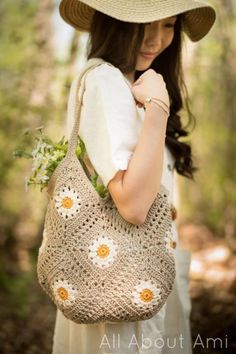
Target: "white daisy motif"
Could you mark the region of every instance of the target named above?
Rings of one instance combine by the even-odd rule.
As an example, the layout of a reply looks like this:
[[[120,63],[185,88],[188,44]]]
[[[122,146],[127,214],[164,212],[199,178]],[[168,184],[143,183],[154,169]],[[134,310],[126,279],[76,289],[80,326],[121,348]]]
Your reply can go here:
[[[41,245],[39,249],[39,253],[43,253],[42,252],[45,247],[47,240],[47,232],[46,228],[44,228],[43,235],[43,239]]]
[[[146,306],[153,305],[157,304],[160,298],[160,289],[157,288],[152,282],[153,281],[140,281],[139,284],[134,287],[135,290],[132,293],[132,299],[133,303],[137,306],[142,306],[140,307]]]
[[[176,242],[174,241],[173,241],[172,237],[172,233],[169,231],[167,231],[165,238],[164,238],[167,250],[171,253],[172,253],[176,246]]]
[[[70,187],[62,187],[56,194],[54,197],[55,204],[57,211],[61,217],[62,216],[65,219],[70,219],[74,218],[79,211],[81,207],[81,199],[78,194],[76,190],[75,190]]]
[[[110,266],[114,261],[117,254],[117,246],[114,242],[114,241],[105,236],[101,235],[97,239],[93,240],[89,247],[89,255],[88,255],[93,264],[101,268],[104,268]]]
[[[70,306],[76,299],[78,292],[79,291],[75,290],[73,286],[66,281],[58,280],[57,280],[53,283],[52,287],[55,298],[58,303],[65,306]]]

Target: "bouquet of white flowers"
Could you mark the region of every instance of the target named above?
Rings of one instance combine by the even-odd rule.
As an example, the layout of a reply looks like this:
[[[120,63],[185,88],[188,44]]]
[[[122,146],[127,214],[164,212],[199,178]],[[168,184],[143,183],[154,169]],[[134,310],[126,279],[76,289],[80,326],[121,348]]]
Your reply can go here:
[[[30,153],[24,150],[17,149],[14,153],[14,157],[32,159],[32,172],[30,176],[26,178],[26,189],[30,185],[39,185],[42,191],[47,186],[51,176],[58,165],[60,161],[64,159],[67,153],[68,147],[68,141],[63,137],[59,142],[55,143],[48,137],[43,134],[42,127],[36,129],[36,132],[33,138],[35,142],[34,148]],[[98,184],[98,175],[96,171],[90,176],[88,175],[86,166],[84,162],[84,159],[86,151],[85,146],[81,138],[78,136],[78,142],[76,150],[76,154],[89,178],[92,184],[97,191],[101,197],[105,197],[108,191],[103,184]]]

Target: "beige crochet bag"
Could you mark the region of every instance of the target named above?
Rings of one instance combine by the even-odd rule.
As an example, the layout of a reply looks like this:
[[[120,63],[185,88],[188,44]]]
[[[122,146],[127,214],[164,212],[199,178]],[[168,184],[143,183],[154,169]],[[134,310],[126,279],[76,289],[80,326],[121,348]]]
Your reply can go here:
[[[168,202],[168,191],[161,184],[161,191],[157,195],[150,209],[145,222],[141,225],[135,225],[124,220],[118,211],[109,193],[105,198],[101,198],[91,183],[75,153],[79,128],[79,120],[82,103],[78,98],[79,84],[84,93],[84,79],[89,70],[105,62],[100,59],[90,59],[73,83],[71,88],[68,107],[68,114],[74,117],[74,125],[69,143],[68,153],[64,160],[59,164],[50,181],[49,190],[50,198],[46,214],[43,241],[39,250],[37,268],[38,279],[40,284],[66,318],[78,323],[117,322],[145,320],[151,318],[161,309],[172,289],[175,276],[175,266],[173,252],[171,245],[171,232],[172,228],[171,207]]]

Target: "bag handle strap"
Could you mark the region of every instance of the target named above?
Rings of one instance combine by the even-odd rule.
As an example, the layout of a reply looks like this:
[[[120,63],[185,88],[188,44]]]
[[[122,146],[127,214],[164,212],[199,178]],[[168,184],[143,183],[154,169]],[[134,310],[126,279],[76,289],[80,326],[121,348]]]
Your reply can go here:
[[[80,70],[78,74],[73,81],[71,85],[67,107],[67,122],[71,117],[73,122],[73,127],[68,140],[68,149],[67,153],[65,157],[62,161],[62,165],[67,162],[72,158],[76,157],[76,150],[78,138],[79,127],[82,104],[83,95],[85,90],[85,80],[87,75],[91,70],[100,65],[104,63],[113,66],[112,64],[106,61],[101,58],[92,58],[87,61],[85,66]],[[51,176],[48,187],[48,193],[51,197],[54,189],[55,182],[59,174],[59,170],[58,166]]]
[[[69,117],[73,117],[74,122],[71,134],[69,139],[68,146],[67,158],[73,157],[76,153],[77,142],[79,129],[80,117],[82,106],[82,102],[83,96],[85,89],[85,80],[87,75],[91,70],[100,65],[104,63],[111,65],[109,62],[105,62],[102,58],[91,58],[77,76],[72,83],[69,95],[67,113],[67,122]],[[79,98],[79,91],[81,88],[81,93]]]

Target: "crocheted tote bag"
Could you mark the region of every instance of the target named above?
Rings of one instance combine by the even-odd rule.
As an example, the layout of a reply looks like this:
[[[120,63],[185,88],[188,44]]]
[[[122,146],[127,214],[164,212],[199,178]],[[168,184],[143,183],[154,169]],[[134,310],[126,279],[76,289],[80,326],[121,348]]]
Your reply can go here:
[[[152,317],[161,309],[171,291],[175,277],[175,266],[173,252],[170,246],[172,227],[171,208],[168,202],[168,190],[161,184],[161,189],[153,203],[143,224],[137,225],[127,222],[119,213],[109,193],[105,198],[101,198],[91,183],[75,153],[79,128],[79,121],[82,102],[82,96],[78,100],[78,93],[80,87],[83,95],[86,74],[95,67],[105,62],[101,58],[90,59],[74,81],[71,87],[68,106],[68,115],[74,115],[74,124],[69,143],[67,156],[59,164],[51,178],[48,190],[49,196],[49,201],[45,218],[43,241],[38,253],[37,272],[39,283],[65,317],[79,324],[89,324],[101,322],[114,322],[146,320]]]

